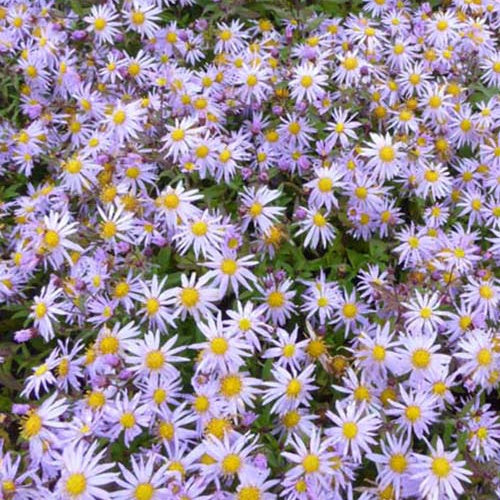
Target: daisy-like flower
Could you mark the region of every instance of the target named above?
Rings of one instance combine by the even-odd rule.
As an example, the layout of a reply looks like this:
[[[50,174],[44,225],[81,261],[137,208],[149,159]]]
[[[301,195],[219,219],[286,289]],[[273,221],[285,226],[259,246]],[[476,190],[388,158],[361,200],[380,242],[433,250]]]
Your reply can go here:
[[[332,121],[327,126],[326,130],[330,132],[326,140],[335,145],[338,141],[342,147],[347,147],[350,141],[355,140],[357,136],[355,129],[359,127],[361,123],[354,120],[355,114],[349,117],[348,113],[345,109],[337,108],[332,111]]]
[[[408,393],[401,384],[399,388],[402,402],[391,400],[390,402],[393,407],[385,411],[388,415],[396,417],[395,423],[400,427],[401,431],[409,436],[413,433],[419,440],[429,432],[429,426],[436,421],[438,414],[435,410],[437,405],[436,401],[433,395],[420,391],[416,391],[410,390]]]
[[[88,24],[87,31],[93,34],[95,40],[99,43],[103,42],[112,43],[114,39],[119,32],[120,22],[118,22],[118,14],[111,5],[105,4],[101,5],[96,5],[92,6],[88,15],[83,19]]]
[[[451,191],[451,178],[447,170],[443,165],[435,164],[430,164],[424,166],[420,171],[417,181],[418,183],[415,193],[425,198],[430,194],[434,200],[440,199],[448,195]]]
[[[345,336],[349,335],[350,330],[357,324],[362,324],[366,323],[366,318],[365,316],[369,310],[365,304],[357,299],[355,290],[349,294],[345,289],[342,295],[335,305],[337,310],[334,318],[331,323],[335,325],[339,324],[345,327]]]
[[[328,79],[327,75],[323,73],[324,67],[320,64],[314,65],[310,63],[306,63],[299,66],[295,69],[295,73],[289,84],[291,91],[291,97],[299,102],[306,99],[309,103],[321,98],[325,91],[323,87],[325,86]]]
[[[153,38],[159,27],[156,22],[160,20],[161,8],[153,2],[146,0],[133,0],[129,8],[123,11],[127,26],[132,30],[138,32],[143,37]]]
[[[244,306],[238,300],[237,305],[237,310],[230,310],[226,311],[228,319],[224,322],[229,332],[233,331],[242,334],[248,343],[257,350],[261,350],[260,339],[271,339],[270,332],[271,328],[263,319],[261,311],[259,311],[251,301],[246,302]]]
[[[121,488],[113,493],[112,498],[116,500],[129,500],[131,497],[139,500],[159,500],[168,494],[168,490],[164,487],[167,470],[167,464],[165,463],[159,467],[155,467],[158,458],[152,453],[147,460],[142,456],[136,459],[133,455],[131,458],[131,471],[120,463],[118,464],[122,475],[118,476],[114,481]]]
[[[314,281],[304,283],[309,286],[302,297],[303,304],[300,310],[307,312],[307,318],[314,316],[318,316],[320,324],[324,324],[331,319],[336,308],[335,306],[340,297],[340,293],[337,285],[326,281],[323,270],[321,270],[319,277]]]
[[[224,374],[219,379],[219,391],[222,401],[230,415],[235,416],[242,412],[245,412],[247,408],[253,408],[255,399],[261,392],[261,387],[262,383],[260,379],[250,377],[249,372],[239,372],[235,371]]]
[[[46,287],[42,288],[40,295],[34,298],[34,302],[31,308],[30,318],[34,319],[34,325],[38,330],[44,339],[48,341],[55,337],[54,332],[53,323],[57,323],[59,321],[57,316],[65,316],[68,314],[64,307],[62,307],[62,303],[57,303],[57,299],[61,298],[62,292],[61,288],[56,288],[52,282]]]
[[[272,73],[268,65],[254,60],[251,64],[243,63],[241,67],[235,75],[236,80],[235,83],[241,93],[241,98],[245,103],[249,104],[252,102],[261,102],[266,99],[272,90],[271,86],[269,83]]]
[[[448,355],[439,353],[440,346],[435,344],[436,337],[436,333],[428,335],[423,335],[419,333],[413,333],[401,338],[401,347],[397,351],[399,357],[398,372],[402,374],[410,372],[410,383],[414,383],[422,380],[422,378],[436,374],[441,373],[447,369],[451,359]]]
[[[56,486],[57,498],[63,499],[68,498],[72,500],[98,500],[105,497],[107,494],[105,487],[115,482],[117,478],[117,474],[109,471],[114,467],[114,463],[102,463],[106,450],[105,448],[96,453],[98,445],[98,441],[94,441],[90,446],[82,441],[75,445],[70,445],[65,447],[58,460],[62,470],[60,478]]]
[[[487,85],[492,87],[496,87],[500,86],[500,52],[496,51],[482,59],[480,65],[481,69],[483,70],[483,74],[481,76],[481,80]]]
[[[466,461],[456,460],[458,453],[458,449],[450,452],[445,451],[443,443],[440,437],[438,437],[435,447],[429,444],[430,456],[417,454],[415,456],[414,470],[412,477],[420,481],[419,489],[420,494],[431,500],[438,500],[442,498],[453,500],[457,499],[464,491],[462,484],[470,482],[469,476],[473,475],[469,470],[464,467]]]
[[[107,425],[107,432],[111,439],[116,439],[123,433],[125,446],[129,446],[131,441],[142,432],[142,428],[146,426],[148,422],[148,417],[145,413],[145,408],[139,405],[141,397],[141,393],[136,393],[130,400],[126,393],[122,392],[117,394],[114,399],[113,404],[107,405],[103,416]]]
[[[157,330],[156,332],[149,332],[145,335],[143,340],[136,340],[127,347],[129,354],[126,358],[126,361],[132,371],[137,372],[140,378],[162,376],[168,378],[176,375],[179,371],[171,364],[173,363],[186,361],[186,358],[176,355],[184,350],[184,346],[173,347],[177,341],[177,335],[173,336],[164,344],[160,347],[160,334]]]
[[[367,62],[361,59],[356,52],[350,52],[350,51],[341,56],[337,56],[339,60],[339,64],[333,76],[338,83],[350,86],[360,79],[360,71],[362,66],[368,67],[369,66]]]
[[[316,209],[301,208],[305,214],[304,219],[299,222],[300,227],[296,235],[297,236],[306,232],[307,232],[304,242],[305,247],[311,247],[314,251],[320,243],[322,248],[327,248],[329,244],[333,241],[335,235],[333,227],[327,220],[328,214],[323,214],[320,210]]]
[[[100,206],[96,207],[101,218],[99,236],[107,243],[114,247],[116,247],[117,242],[121,240],[130,243],[134,243],[134,235],[132,234],[133,224],[133,214],[129,212],[125,212],[125,207],[121,204],[110,205],[106,213]]]
[[[265,206],[278,198],[282,194],[277,190],[272,190],[264,186],[257,189],[255,187],[245,188],[241,198],[242,205],[246,212],[242,219],[242,230],[245,230],[251,222],[258,227],[264,232],[270,229],[276,221],[278,216],[281,216],[284,211],[284,207],[279,207]]]
[[[137,139],[138,135],[143,129],[145,119],[147,110],[142,105],[141,101],[137,100],[126,104],[119,102],[115,105],[106,119],[107,129],[112,136],[116,138],[119,142],[123,142],[128,139]]]
[[[324,206],[329,212],[333,207],[338,208],[338,201],[333,190],[339,190],[341,193],[347,184],[342,181],[343,177],[343,173],[335,164],[328,168],[317,168],[314,172],[315,178],[304,185],[311,190],[309,197],[309,203],[313,206],[320,208]]]
[[[217,41],[214,47],[214,52],[219,53],[224,52],[233,53],[235,54],[241,51],[245,46],[245,42],[248,37],[248,33],[244,29],[244,25],[234,19],[229,26],[227,23],[219,23],[217,26],[218,32]]]
[[[294,369],[299,370],[306,356],[305,353],[305,349],[307,345],[307,340],[298,341],[298,327],[296,326],[291,333],[281,328],[276,328],[276,335],[270,339],[271,346],[263,353],[262,357],[265,358],[277,359],[275,362],[277,366],[286,368],[290,367]]]
[[[179,157],[186,154],[194,149],[196,142],[196,138],[202,129],[199,127],[195,127],[197,119],[191,117],[185,117],[181,119],[176,119],[174,125],[166,125],[167,133],[163,138],[164,145],[161,149],[176,162]]]
[[[295,305],[292,300],[296,293],[292,288],[292,281],[287,279],[282,282],[276,283],[265,289],[259,285],[255,285],[257,290],[261,293],[264,303],[260,305],[260,310],[264,313],[264,317],[268,320],[270,319],[279,326],[283,326],[295,311]]]
[[[197,189],[190,190],[186,190],[180,181],[175,188],[168,186],[155,201],[156,206],[166,221],[169,227],[174,227],[178,225],[179,221],[184,222],[201,214],[201,210],[194,206],[192,202],[202,199],[203,197]]]
[[[405,486],[405,482],[409,480],[412,473],[415,460],[411,452],[410,441],[402,436],[398,438],[388,433],[385,437],[385,441],[381,441],[381,454],[373,453],[367,455],[377,466],[381,486],[384,488],[390,485],[398,492]]]
[[[443,318],[447,313],[439,310],[440,302],[440,298],[437,292],[430,295],[422,295],[417,289],[415,292],[415,298],[407,302],[401,303],[407,310],[403,315],[405,319],[405,327],[410,331],[417,334],[423,333],[432,334],[437,332],[438,327],[444,324]]]
[[[464,287],[463,300],[466,305],[470,305],[477,308],[489,318],[493,319],[498,317],[497,308],[500,298],[500,288],[496,279],[492,279],[478,280],[474,278],[469,278],[469,283]]]
[[[256,474],[256,470],[251,460],[251,455],[257,447],[256,441],[258,437],[249,433],[238,436],[232,443],[226,435],[222,440],[212,436],[203,445],[206,454],[213,459],[213,463],[202,466],[201,475],[209,479],[220,476],[230,478],[238,477],[240,481],[250,478]]]
[[[313,383],[314,379],[313,373],[315,368],[314,365],[308,365],[302,372],[298,373],[292,367],[290,372],[283,368],[278,366],[272,372],[274,382],[266,382],[266,386],[270,388],[265,391],[262,403],[267,404],[274,401],[271,412],[276,413],[282,413],[288,410],[296,408],[301,405],[306,404],[312,399],[311,391],[317,388]]]
[[[181,286],[170,289],[166,292],[168,295],[168,305],[174,306],[174,318],[178,316],[184,320],[188,314],[192,315],[197,322],[202,317],[212,317],[217,308],[214,303],[219,300],[219,293],[217,289],[208,286],[209,280],[205,275],[198,279],[195,273],[192,273],[189,279],[185,274],[181,274]]]
[[[35,463],[39,463],[43,455],[46,451],[48,445],[58,447],[59,440],[56,433],[60,429],[67,425],[59,419],[68,409],[68,405],[65,398],[58,399],[58,394],[54,393],[46,399],[43,402],[38,408],[30,410],[23,418],[21,425],[21,437],[29,442],[29,447],[31,460]]]
[[[143,295],[140,300],[141,305],[144,306],[137,312],[145,314],[143,320],[149,320],[149,327],[157,327],[161,333],[165,333],[167,329],[166,324],[168,323],[174,326],[174,321],[169,309],[167,306],[168,300],[168,293],[163,289],[167,280],[166,275],[159,284],[157,275],[154,275],[149,285],[146,283],[142,283],[142,293]]]
[[[198,327],[207,340],[199,344],[191,345],[195,349],[202,349],[201,358],[198,368],[201,371],[213,371],[215,370],[225,372],[238,369],[244,362],[244,357],[250,356],[246,343],[242,341],[238,333],[230,333],[223,325],[221,312],[219,312],[215,321],[210,317],[205,318],[207,323],[198,322]]]
[[[67,250],[82,252],[83,248],[68,238],[78,232],[78,222],[70,222],[70,216],[68,212],[59,213],[51,211],[48,216],[45,216],[43,222],[43,230],[40,235],[40,240],[37,251],[54,267],[59,268],[65,258],[70,265],[72,265],[71,257]]]
[[[221,298],[225,295],[229,285],[238,298],[240,284],[249,290],[253,289],[251,283],[256,281],[256,277],[248,268],[257,265],[258,263],[251,254],[238,258],[236,252],[231,250],[227,250],[220,253],[211,254],[211,260],[203,264],[211,270],[206,273],[207,278],[213,278],[213,285],[219,287]]]
[[[173,239],[181,255],[186,253],[192,247],[197,259],[201,252],[205,258],[208,255],[218,252],[222,243],[224,226],[221,223],[221,216],[217,216],[210,214],[210,210],[206,210],[197,217],[178,226],[178,230]]]
[[[328,435],[334,443],[338,444],[343,455],[350,455],[357,462],[361,461],[361,451],[370,452],[370,447],[376,443],[374,436],[381,423],[379,417],[373,413],[365,413],[364,407],[358,407],[354,402],[343,406],[338,400],[335,405],[336,414],[330,411],[326,413],[335,426],[327,431]]]
[[[82,194],[83,190],[89,190],[96,182],[96,174],[101,170],[100,166],[94,163],[88,158],[79,155],[75,155],[66,161],[62,162],[62,171],[61,176],[62,185],[68,188],[69,191],[78,194]]]
[[[394,332],[391,332],[391,327],[389,323],[385,323],[383,326],[377,325],[375,330],[371,329],[360,333],[358,337],[358,343],[356,347],[353,351],[357,366],[361,368],[363,373],[370,379],[376,380],[380,378],[385,379],[389,373],[398,373],[399,357],[393,349],[401,344],[394,339]]]
[[[401,243],[393,250],[399,254],[399,262],[406,268],[415,266],[430,257],[435,247],[435,242],[434,238],[427,236],[427,232],[423,229],[417,230],[412,222],[409,228],[404,229],[396,236]]]
[[[471,332],[464,338],[460,339],[458,345],[459,351],[453,356],[461,361],[461,365],[458,371],[466,377],[471,377],[475,384],[480,386],[486,384],[490,377],[492,372],[500,368],[499,364],[500,360],[491,332],[477,329]]]
[[[330,465],[337,455],[331,449],[332,443],[330,439],[326,439],[322,437],[319,429],[315,428],[309,435],[309,442],[304,442],[302,437],[292,437],[290,443],[293,448],[293,452],[282,452],[282,456],[292,464],[292,468],[286,473],[285,480],[298,480],[302,478],[309,482],[318,481],[328,492],[328,482],[331,478],[333,471]],[[307,486],[304,480],[304,492],[307,491]]]
[[[370,135],[371,142],[367,143],[366,147],[361,149],[361,154],[368,158],[367,167],[371,169],[372,175],[383,181],[392,179],[399,172],[399,168],[403,155],[400,149],[402,144],[393,142],[392,137],[388,134],[384,136],[372,133]]]

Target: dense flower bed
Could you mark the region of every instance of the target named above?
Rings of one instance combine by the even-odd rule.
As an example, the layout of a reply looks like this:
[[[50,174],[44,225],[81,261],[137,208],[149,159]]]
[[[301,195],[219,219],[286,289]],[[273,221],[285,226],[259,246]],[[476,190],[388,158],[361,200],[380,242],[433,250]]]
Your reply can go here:
[[[324,2],[292,2],[289,11],[277,1],[265,17],[252,18],[252,2],[218,2],[186,0],[28,1],[0,0],[0,57],[2,62],[0,141],[1,211],[0,324],[0,499],[72,499],[201,500],[471,498],[500,498],[500,435],[498,387],[500,382],[499,283],[500,239],[500,54],[498,47],[500,3],[494,0],[454,0],[438,6],[402,0],[368,0],[357,13],[335,18]]]

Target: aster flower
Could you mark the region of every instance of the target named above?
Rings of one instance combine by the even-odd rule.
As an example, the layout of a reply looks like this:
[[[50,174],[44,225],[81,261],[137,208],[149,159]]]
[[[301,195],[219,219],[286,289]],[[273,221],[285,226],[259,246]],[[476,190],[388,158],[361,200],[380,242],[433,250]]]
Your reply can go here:
[[[78,445],[65,447],[59,458],[59,461],[62,468],[61,478],[57,481],[56,490],[57,498],[71,498],[85,500],[96,500],[106,495],[106,491],[103,487],[112,483],[117,479],[117,474],[109,471],[114,465],[111,463],[101,463],[106,450],[104,449],[96,453],[98,444],[94,442],[90,446],[81,441]]]
[[[456,460],[458,449],[451,452],[445,452],[442,440],[438,437],[435,447],[429,445],[430,456],[417,454],[412,478],[421,480],[419,489],[421,494],[426,496],[432,500],[436,500],[442,498],[456,499],[464,490],[462,482],[468,483],[471,472],[464,467],[466,461]]]

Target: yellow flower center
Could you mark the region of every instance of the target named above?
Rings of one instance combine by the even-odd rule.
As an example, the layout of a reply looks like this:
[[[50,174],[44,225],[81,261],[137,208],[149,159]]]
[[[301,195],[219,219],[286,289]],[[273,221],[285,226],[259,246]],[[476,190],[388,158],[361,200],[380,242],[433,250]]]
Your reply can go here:
[[[296,411],[294,410],[290,410],[292,411],[287,412],[282,418],[283,425],[288,429],[293,428],[298,425],[301,419],[301,418],[300,414]]]
[[[146,300],[146,310],[148,315],[151,316],[155,315],[159,310],[160,308],[160,303],[158,299],[153,297]]]
[[[22,428],[22,434],[25,439],[30,439],[38,435],[42,428],[42,418],[36,413],[34,412],[29,415],[27,419],[23,421]]]
[[[347,303],[343,305],[343,309],[342,309],[344,317],[350,319],[354,318],[357,315],[358,309],[355,303]]]
[[[486,285],[482,285],[479,290],[479,294],[481,298],[488,300],[491,300],[494,296],[494,292],[492,288],[490,286]]]
[[[254,486],[246,486],[241,488],[237,494],[237,500],[261,500],[262,496],[261,495],[261,491],[258,487]]]
[[[193,407],[197,413],[204,413],[208,410],[210,406],[210,402],[208,398],[203,395],[201,395],[196,397],[193,404]]]
[[[353,439],[357,436],[358,432],[358,427],[356,423],[354,422],[345,422],[342,427],[342,431],[345,438],[349,440]]]
[[[93,409],[97,409],[103,407],[106,401],[106,399],[103,393],[99,391],[93,391],[88,395],[87,402],[89,407]]]
[[[356,57],[346,57],[343,62],[343,66],[347,71],[351,71],[356,69],[359,65],[358,61]]]
[[[220,385],[220,390],[223,395],[228,398],[236,396],[241,393],[242,388],[242,384],[241,379],[238,375],[229,375],[222,378]]]
[[[420,369],[424,369],[428,367],[431,359],[431,355],[428,350],[421,348],[415,350],[412,355],[412,362],[415,367]]]
[[[392,162],[395,158],[396,154],[395,149],[391,146],[383,146],[379,151],[379,158],[384,162]]]
[[[419,247],[420,243],[418,238],[414,236],[412,236],[408,238],[408,242],[409,246],[413,249],[415,249]]]
[[[400,453],[395,453],[397,454],[392,455],[389,460],[389,466],[392,471],[401,474],[405,472],[407,468],[407,461],[406,456]]]
[[[227,351],[229,349],[229,345],[226,339],[222,337],[217,337],[211,340],[210,347],[213,353],[217,355],[224,355]]]
[[[125,111],[121,110],[117,110],[113,115],[113,121],[115,125],[121,125],[125,122],[126,118],[126,114]]]
[[[384,361],[386,357],[386,351],[384,347],[380,345],[375,345],[373,348],[372,352],[372,356],[375,361],[380,362]]]
[[[167,393],[164,389],[160,388],[159,388],[154,391],[153,396],[153,400],[155,404],[159,405],[163,403],[166,399],[167,395]]]
[[[126,297],[130,290],[130,285],[126,282],[120,282],[115,286],[114,295],[118,299]]]
[[[451,465],[449,461],[444,457],[435,457],[432,461],[431,468],[434,475],[441,479],[446,477],[450,474],[451,470]]]
[[[301,78],[301,82],[302,87],[307,88],[311,87],[313,84],[313,78],[309,75],[305,75]]]
[[[302,384],[301,383],[298,379],[294,378],[288,383],[288,385],[286,389],[286,395],[290,398],[296,398],[300,393],[302,388]]]
[[[79,174],[82,168],[82,163],[79,159],[74,158],[67,161],[65,165],[65,170],[71,174]]]
[[[284,357],[289,358],[290,358],[295,354],[296,348],[294,344],[289,344],[284,346],[282,352]]]
[[[249,209],[249,213],[252,218],[256,218],[257,217],[262,213],[263,207],[259,202],[254,202]]]
[[[87,481],[85,475],[81,473],[73,473],[67,478],[65,486],[67,493],[71,496],[76,496],[80,495],[86,491],[87,485]]]
[[[100,31],[104,30],[107,25],[107,23],[106,19],[102,18],[96,18],[94,21],[94,28],[96,31]]]
[[[155,490],[153,486],[149,483],[139,483],[135,489],[134,494],[136,500],[150,500],[152,499],[155,492]]]
[[[159,434],[161,438],[165,440],[170,441],[174,438],[175,433],[175,429],[173,424],[171,422],[163,421],[162,421],[159,426]]]
[[[47,230],[44,236],[44,241],[47,246],[51,249],[53,249],[59,245],[60,239],[59,235],[56,231],[52,230]]]
[[[47,307],[43,302],[39,302],[41,303],[36,304],[35,309],[35,316],[39,319],[43,318],[45,315],[47,311]]]
[[[102,224],[101,232],[101,236],[105,239],[110,239],[116,235],[117,233],[117,227],[115,222],[111,221],[107,221]]]
[[[491,364],[492,360],[492,355],[490,350],[485,348],[481,348],[483,349],[480,349],[476,356],[477,363],[481,366],[488,366]]]
[[[326,351],[326,347],[323,340],[321,339],[312,339],[308,344],[306,351],[312,358],[318,358],[323,355]]]
[[[153,371],[161,369],[164,365],[165,361],[165,356],[161,350],[154,350],[147,353],[145,361],[146,366],[149,370],[153,370]]]
[[[192,288],[184,288],[181,293],[180,298],[182,305],[188,308],[193,307],[198,303],[199,299],[199,293],[196,289]]]
[[[145,15],[143,12],[134,10],[133,12],[132,10],[130,21],[131,19],[132,24],[139,26],[145,23]]]
[[[180,200],[178,196],[174,193],[165,196],[163,200],[163,204],[165,208],[170,209],[175,209],[179,206]]]
[[[304,470],[307,474],[313,473],[318,471],[320,467],[320,461],[318,456],[313,454],[307,454],[302,461],[302,466]]]
[[[46,363],[37,367],[34,371],[35,376],[41,376],[45,374],[48,370],[48,366]]]
[[[204,236],[207,232],[208,228],[207,224],[203,221],[199,221],[197,222],[196,222],[191,225],[191,229],[193,234],[198,237]]]
[[[325,218],[321,213],[317,212],[318,213],[315,213],[312,219],[314,225],[318,227],[324,227],[327,223],[327,222]]]
[[[225,474],[234,474],[240,470],[241,464],[241,460],[239,456],[235,454],[229,454],[224,457],[222,464],[222,469]]]
[[[224,259],[221,264],[221,271],[225,274],[229,275],[233,275],[237,272],[238,266],[235,260],[231,259]]]
[[[279,308],[283,306],[285,302],[285,298],[284,294],[278,291],[274,291],[269,294],[269,295],[267,299],[267,302],[270,308]]]
[[[405,413],[406,418],[412,423],[414,423],[421,418],[421,411],[419,407],[414,405],[411,405],[406,408]]]
[[[132,413],[128,412],[125,413],[124,412],[120,418],[120,422],[123,428],[125,429],[129,429],[133,427],[135,425],[136,421],[135,417]]]

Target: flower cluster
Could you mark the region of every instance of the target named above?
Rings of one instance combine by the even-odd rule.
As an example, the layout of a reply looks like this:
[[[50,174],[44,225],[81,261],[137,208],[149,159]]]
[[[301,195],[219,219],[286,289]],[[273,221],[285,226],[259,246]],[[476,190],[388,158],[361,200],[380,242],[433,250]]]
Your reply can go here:
[[[219,4],[189,0],[107,0],[81,8],[79,2],[0,0],[0,58],[15,102],[0,122],[1,229],[0,304],[6,321],[0,346],[2,382],[7,381],[1,404],[0,498],[8,500],[53,499],[209,500],[416,499],[494,498],[500,496],[500,432],[498,389],[500,381],[500,101],[499,2],[492,0],[451,0],[445,9],[407,0],[366,0],[361,12],[337,19],[320,13],[277,22],[226,18],[222,4],[219,22],[207,17]]]

